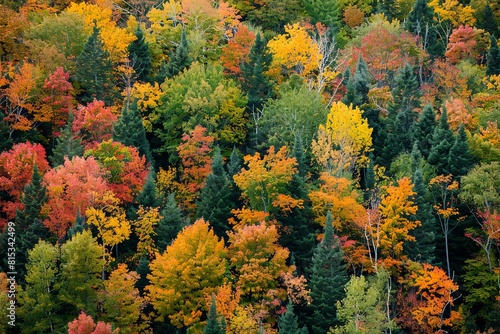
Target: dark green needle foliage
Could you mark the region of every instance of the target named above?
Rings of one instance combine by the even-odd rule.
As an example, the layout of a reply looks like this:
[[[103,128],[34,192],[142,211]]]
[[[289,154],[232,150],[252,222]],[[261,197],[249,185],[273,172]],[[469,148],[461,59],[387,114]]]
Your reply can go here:
[[[192,60],[189,55],[189,49],[185,29],[183,29],[181,34],[181,38],[179,44],[176,49],[175,52],[170,55],[169,61],[166,65],[164,69],[164,73],[163,80],[158,81],[161,83],[163,82],[165,78],[172,78],[190,66],[192,62]]]
[[[498,47],[497,40],[494,36],[490,36],[490,47],[487,56],[487,64],[486,75],[499,75],[500,73],[500,51]]]
[[[185,225],[183,217],[181,210],[178,206],[173,193],[170,193],[167,197],[165,205],[160,213],[163,218],[159,221],[156,231],[157,235],[155,241],[158,249],[163,252],[166,248],[175,239],[177,235],[182,229]]]
[[[447,113],[446,108],[443,107],[441,115],[439,122],[438,127],[435,128],[432,139],[432,144],[429,156],[428,157],[428,162],[433,165],[436,166],[438,175],[447,173],[448,161],[449,153],[451,148],[455,141],[453,133],[449,127]]]
[[[279,318],[278,324],[279,334],[308,334],[307,328],[303,327],[299,328],[298,319],[293,310],[293,303],[289,300],[286,306],[286,312],[281,316]]]
[[[418,148],[423,157],[427,159],[430,153],[432,147],[433,139],[433,135],[437,125],[435,112],[434,111],[433,106],[429,104],[424,107],[424,109],[419,118],[419,119],[414,128],[413,136],[413,140],[418,143]]]
[[[135,72],[137,77],[137,80],[143,82],[149,82],[152,69],[152,63],[149,51],[148,44],[144,37],[144,33],[138,24],[138,26],[134,33],[137,39],[131,42],[128,48],[130,61],[131,65]]]
[[[207,319],[207,324],[203,330],[203,334],[225,334],[226,332],[225,328],[226,326],[224,318],[218,315],[216,307],[216,301],[213,295],[212,298]]]
[[[449,173],[453,174],[455,176],[461,176],[466,175],[469,171],[475,164],[477,162],[470,149],[465,131],[464,125],[461,124],[457,135],[454,143],[450,150],[448,161],[449,165],[447,169]]]
[[[63,164],[65,157],[69,160],[76,156],[83,156],[84,151],[84,147],[79,136],[74,134],[72,129],[74,117],[70,111],[69,115],[68,122],[62,130],[60,136],[56,140],[56,144],[52,154],[49,159],[53,167],[56,167]]]

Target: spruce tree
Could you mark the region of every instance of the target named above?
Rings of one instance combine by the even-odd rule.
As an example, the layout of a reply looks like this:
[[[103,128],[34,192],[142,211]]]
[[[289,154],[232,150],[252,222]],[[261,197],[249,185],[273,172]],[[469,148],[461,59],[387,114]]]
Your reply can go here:
[[[109,53],[105,49],[101,38],[99,35],[99,29],[94,23],[93,32],[87,40],[80,55],[76,59],[75,81],[75,86],[81,90],[77,97],[82,103],[89,103],[96,99],[104,102],[108,106],[113,105],[114,100],[117,95],[115,88],[116,86],[113,77],[113,67],[109,57]]]
[[[413,136],[413,140],[418,143],[418,147],[420,152],[425,159],[427,159],[430,153],[432,146],[433,139],[432,138],[437,125],[436,119],[436,115],[432,106],[433,105],[428,104],[424,108],[414,129]]]
[[[312,314],[308,320],[309,325],[314,334],[323,334],[327,332],[329,328],[338,324],[336,313],[336,302],[344,298],[344,286],[349,280],[343,258],[343,254],[338,239],[334,238],[331,213],[329,212],[327,216],[323,240],[315,249],[310,270],[309,286],[311,290],[312,301],[310,307]]]
[[[148,278],[147,280],[147,275],[150,274],[149,263],[149,261],[146,255],[143,255],[140,259],[138,263],[136,271],[139,276],[139,278],[136,283],[136,287],[138,288],[141,293],[144,293],[145,287],[150,283]]]
[[[346,87],[347,91],[345,96],[341,101],[347,105],[353,104],[356,107],[361,107],[369,102],[368,94],[370,87],[369,73],[368,68],[366,63],[360,53],[354,74],[352,75],[348,69],[345,74],[347,81]]]
[[[223,159],[219,147],[216,147],[212,163],[212,172],[207,176],[205,184],[201,192],[200,200],[197,206],[198,211],[197,216],[209,221],[216,235],[220,237],[225,237],[227,232],[230,228],[227,221],[232,215],[231,210],[236,204],[232,202],[231,193],[231,182],[228,175],[224,169],[223,164]]]
[[[264,103],[267,99],[271,97],[272,91],[272,86],[265,73],[268,70],[272,60],[272,55],[267,51],[266,42],[259,33],[257,35],[255,41],[250,51],[248,61],[242,63],[241,67],[243,79],[242,86],[242,91],[248,95],[247,108],[252,112],[256,112],[261,110]]]
[[[477,22],[476,24],[477,28],[482,29],[489,33],[492,37],[500,38],[500,33],[499,24],[497,19],[488,1],[486,5],[487,6],[485,6],[481,16],[482,16]]]
[[[310,17],[313,24],[320,22],[321,23],[335,32],[338,32],[341,22],[341,11],[338,0],[303,0],[306,10]]]
[[[491,45],[488,51],[487,58],[487,64],[486,75],[499,75],[500,73],[500,50],[499,50],[496,37],[492,36],[490,36]]]
[[[181,34],[181,38],[179,44],[176,49],[175,53],[171,53],[169,61],[166,65],[164,70],[166,78],[172,78],[181,72],[186,68],[187,68],[191,65],[192,61],[189,54],[189,50],[187,38],[185,29],[183,29]]]
[[[48,232],[47,228],[42,223],[42,206],[48,201],[48,197],[46,188],[42,183],[42,176],[39,172],[38,166],[35,164],[33,171],[31,183],[27,184],[24,188],[23,194],[21,196],[20,201],[24,206],[24,210],[17,210],[16,213],[16,257],[17,263],[25,264],[28,263],[28,252],[38,243],[39,239],[46,239]],[[16,267],[21,281],[24,276],[25,269],[24,265]]]
[[[229,162],[226,167],[227,167],[228,174],[231,178],[235,175],[240,172],[242,167],[243,167],[243,162],[241,158],[239,157],[238,150],[235,146],[231,153],[229,160]]]
[[[436,166],[438,174],[446,174],[447,172],[449,153],[451,148],[454,143],[454,136],[452,131],[450,130],[448,122],[447,111],[445,107],[443,107],[438,127],[435,128],[432,139],[432,146],[428,158],[428,162],[432,165]]]
[[[181,210],[178,206],[173,193],[170,193],[167,198],[165,205],[160,213],[163,218],[161,220],[158,224],[156,231],[157,234],[155,239],[155,243],[160,251],[164,251],[169,244],[175,239],[177,235],[182,229],[185,225]]]
[[[155,183],[155,179],[156,175],[153,169],[150,169],[148,176],[144,185],[141,191],[137,196],[135,200],[137,204],[145,207],[149,207],[153,208],[161,206],[161,198],[156,187]]]
[[[407,18],[405,28],[410,32],[419,37],[419,40],[423,48],[428,52],[431,57],[435,57],[444,53],[444,49],[441,43],[437,43],[438,34],[434,19],[434,12],[433,8],[429,6],[427,0],[417,0]]]
[[[454,143],[450,150],[448,160],[448,165],[447,169],[449,173],[455,176],[461,176],[466,175],[475,164],[476,160],[472,153],[470,149],[465,131],[464,125],[461,124],[457,135]]]
[[[289,300],[286,306],[286,312],[279,317],[278,324],[279,334],[308,334],[308,331],[306,327],[299,328],[298,320],[297,315],[294,314],[292,302]]]
[[[129,44],[128,48],[130,61],[131,65],[135,72],[137,76],[137,80],[143,82],[149,82],[152,69],[152,63],[149,51],[148,44],[144,38],[144,34],[142,30],[139,24],[134,32],[136,39]]]
[[[75,136],[72,129],[73,125],[74,117],[70,111],[68,118],[68,122],[62,130],[60,136],[56,140],[56,144],[51,157],[50,155],[49,160],[54,168],[63,164],[65,156],[69,160],[76,156],[82,156],[84,152],[84,147],[79,136]]]
[[[214,296],[212,296],[212,298],[207,319],[207,323],[204,329],[203,330],[203,334],[224,334],[226,333],[225,326],[225,321],[223,321],[223,317],[220,317],[217,312],[216,305],[216,301]]]
[[[414,192],[416,193],[414,202],[418,207],[416,214],[411,217],[411,219],[420,221],[421,225],[410,232],[410,235],[415,238],[415,242],[409,242],[404,244],[409,259],[419,262],[434,264],[435,262],[436,229],[438,225],[436,221],[431,203],[428,197],[428,192],[427,187],[423,179],[423,174],[421,169],[417,168],[413,176]]]
[[[136,147],[141,155],[145,156],[146,160],[151,164],[153,164],[153,158],[149,144],[149,143],[146,137],[146,133],[141,116],[138,110],[137,102],[134,98],[134,101],[125,104],[123,108],[122,113],[113,127],[113,140],[128,146]]]

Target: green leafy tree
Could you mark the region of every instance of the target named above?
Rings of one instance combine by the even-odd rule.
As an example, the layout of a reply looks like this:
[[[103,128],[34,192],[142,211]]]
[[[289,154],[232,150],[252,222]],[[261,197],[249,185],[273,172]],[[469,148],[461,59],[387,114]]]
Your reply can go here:
[[[486,75],[499,75],[500,73],[500,50],[499,50],[496,37],[492,36],[490,38],[491,43],[488,51],[487,58],[487,64]]]
[[[449,126],[446,107],[443,107],[441,115],[438,126],[435,128],[432,139],[432,146],[428,158],[428,162],[437,167],[437,174],[442,174],[446,173],[446,169],[448,165],[448,159],[450,150],[455,141],[453,133]]]
[[[54,168],[63,164],[66,157],[69,160],[76,156],[83,156],[84,150],[80,136],[74,134],[72,129],[73,127],[74,118],[73,113],[70,112],[68,118],[68,122],[62,130],[60,136],[56,140],[56,144],[53,150],[52,155],[48,158]]]
[[[450,149],[448,161],[448,165],[447,169],[448,173],[452,174],[456,176],[461,176],[466,175],[469,171],[475,164],[476,160],[472,153],[468,144],[467,136],[465,132],[464,124],[461,124],[457,135],[453,144]]]
[[[203,334],[226,334],[225,327],[225,322],[224,317],[222,317],[217,313],[215,297],[213,295],[212,298],[207,318],[207,323],[203,330]]]
[[[61,320],[58,314],[59,308],[55,286],[58,276],[59,248],[44,241],[40,240],[33,249],[29,251],[28,261],[26,263],[26,267],[27,273],[25,277],[26,285],[19,295],[19,304],[20,302],[19,314],[22,319],[21,327],[23,333],[31,333],[54,332],[61,329]]]
[[[323,334],[332,326],[339,324],[337,313],[337,302],[341,300],[345,295],[343,289],[344,285],[348,282],[348,277],[345,263],[343,261],[343,253],[340,247],[340,243],[338,239],[334,237],[331,212],[328,212],[325,227],[323,240],[316,248],[313,256],[310,271],[309,285],[311,292],[312,301],[310,307],[312,314],[308,321],[314,334]]]
[[[86,42],[81,52],[76,59],[75,86],[80,92],[77,96],[82,103],[91,103],[94,99],[102,101],[108,106],[112,105],[116,96],[115,86],[113,78],[113,69],[112,64],[109,58],[109,54],[104,48],[102,40],[99,34],[100,31],[95,24],[92,33]]]
[[[278,327],[280,331],[277,333],[288,334],[307,334],[309,333],[306,327],[299,327],[298,318],[295,314],[293,310],[293,305],[291,301],[288,301],[288,304],[286,306],[286,311],[283,315],[279,317]]]
[[[102,285],[101,274],[104,264],[102,247],[98,245],[96,239],[92,237],[91,232],[87,230],[77,234],[70,240],[61,247],[61,259],[59,280],[56,285],[56,288],[59,292],[59,297],[60,301],[66,304],[66,314],[69,316],[77,314],[80,309],[90,314],[96,314],[97,306],[97,290]]]
[[[138,110],[137,100],[131,101],[133,102],[126,101],[125,105],[119,118],[113,127],[113,140],[128,146],[136,147],[141,155],[146,157],[146,158],[149,163],[153,163],[153,158],[147,138],[141,115]]]
[[[129,44],[128,48],[129,54],[130,64],[134,70],[138,81],[145,82],[149,82],[151,78],[152,67],[152,63],[150,55],[149,50],[148,44],[144,37],[144,33],[139,24],[133,34],[137,37],[134,41]]]
[[[200,200],[197,206],[197,216],[209,221],[214,230],[215,234],[221,237],[225,236],[227,231],[230,229],[228,225],[228,220],[232,215],[231,210],[235,207],[235,203],[232,201],[231,194],[231,181],[223,166],[222,156],[218,146],[215,150],[211,168],[212,169],[211,173],[207,176],[205,184],[201,192]]]

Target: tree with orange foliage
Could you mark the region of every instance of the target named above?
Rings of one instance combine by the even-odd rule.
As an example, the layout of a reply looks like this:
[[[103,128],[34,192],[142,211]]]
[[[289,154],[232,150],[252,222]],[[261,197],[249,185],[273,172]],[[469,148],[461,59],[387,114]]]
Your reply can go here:
[[[297,173],[297,163],[295,158],[289,158],[287,155],[287,149],[284,145],[277,153],[272,145],[265,156],[261,157],[258,152],[253,156],[248,155],[243,158],[249,169],[243,169],[233,177],[236,184],[243,192],[242,196],[248,203],[253,210],[262,211],[266,213],[272,213],[278,211],[288,212],[293,208],[297,207],[300,208],[303,204],[302,200],[293,198],[291,195],[286,194],[286,186],[292,180],[293,174]]]
[[[484,30],[471,27],[470,26],[460,25],[458,28],[454,29],[449,38],[449,41],[445,55],[450,63],[455,64],[464,60],[476,62],[480,62],[486,55],[488,45],[488,41],[484,34]]]
[[[163,254],[157,254],[156,258],[150,264],[151,272],[148,276],[151,284],[146,287],[151,302],[158,315],[158,320],[162,321],[167,315],[172,324],[178,328],[188,327],[199,323],[203,312],[208,310],[205,297],[217,291],[217,287],[222,285],[227,271],[226,252],[223,241],[214,234],[209,225],[204,219],[199,219],[191,225],[183,229]]]
[[[65,72],[62,67],[58,67],[45,81],[43,87],[48,95],[43,98],[43,102],[49,105],[52,109],[51,120],[54,136],[58,136],[59,132],[59,129],[65,125],[68,119],[68,114],[74,106],[74,98],[73,96],[74,92],[72,84],[69,81],[69,72]]]
[[[242,72],[240,67],[244,62],[248,61],[248,57],[255,40],[255,33],[249,30],[247,26],[241,24],[234,35],[222,49],[222,53],[220,59],[224,68],[225,73],[235,76],[236,78],[240,78]]]
[[[96,325],[94,320],[83,311],[82,311],[79,316],[68,324],[68,334],[117,334],[121,332],[119,328],[113,330],[111,324],[106,323],[99,321]]]
[[[14,145],[11,150],[0,153],[0,191],[4,191],[8,194],[8,198],[0,200],[0,202],[4,216],[0,218],[0,229],[2,229],[5,223],[14,218],[17,210],[23,210],[24,206],[20,200],[25,186],[30,183],[32,179],[34,166],[37,165],[39,172],[43,175],[49,168],[45,154],[45,150],[42,145],[28,142]]]
[[[451,310],[448,316],[445,318],[446,310],[454,305],[455,299],[452,294],[458,290],[458,285],[451,280],[441,268],[424,263],[421,269],[411,274],[412,286],[416,288],[416,292],[417,298],[421,301],[411,312],[414,321],[418,323],[420,333],[434,333],[441,332],[444,327],[452,327],[454,323],[460,319],[460,315],[458,311]]]
[[[104,177],[105,173],[93,157],[83,158],[79,157],[75,157],[71,160],[65,160],[64,164],[47,172],[44,176],[44,183],[46,184],[49,200],[42,210],[47,216],[43,224],[59,238],[63,238],[68,228],[74,224],[78,213],[82,214],[95,202],[96,198],[100,196],[109,189]]]

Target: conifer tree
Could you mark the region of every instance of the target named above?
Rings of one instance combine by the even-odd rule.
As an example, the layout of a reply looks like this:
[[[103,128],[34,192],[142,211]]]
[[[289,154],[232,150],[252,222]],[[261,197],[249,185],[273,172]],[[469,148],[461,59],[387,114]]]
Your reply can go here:
[[[348,69],[345,74],[347,81],[346,87],[347,89],[346,95],[342,101],[344,104],[348,105],[352,104],[356,107],[361,107],[368,102],[368,93],[370,89],[370,84],[368,67],[361,54],[360,53],[354,74],[352,75]]]
[[[229,162],[226,167],[227,167],[228,174],[231,178],[238,173],[239,173],[243,165],[243,160],[239,157],[238,152],[238,148],[234,147],[231,153],[229,160]]]
[[[489,2],[487,2],[482,13],[481,17],[477,22],[476,24],[477,28],[483,29],[484,30],[489,33],[493,37],[499,38],[500,37],[500,33],[499,24],[497,19],[491,7]]]
[[[476,162],[476,160],[472,153],[470,149],[465,131],[464,125],[461,123],[457,136],[455,137],[455,141],[449,152],[448,165],[447,169],[449,173],[455,176],[461,176],[466,175]]]
[[[424,183],[422,170],[419,168],[414,172],[413,181],[415,194],[415,203],[418,208],[417,212],[411,219],[420,221],[421,225],[411,231],[410,234],[416,239],[415,242],[408,242],[404,244],[408,256],[411,260],[424,263],[435,264],[435,259],[436,231],[438,225],[435,219],[431,202],[428,197],[428,192],[426,184]]]
[[[138,110],[137,99],[131,102],[126,102],[123,108],[122,113],[113,127],[113,140],[128,146],[136,147],[141,155],[145,156],[147,161],[151,164],[153,163],[153,158],[147,138],[141,115]]]
[[[307,12],[311,18],[313,24],[317,23],[319,22],[333,30],[336,33],[340,27],[341,16],[341,12],[338,0],[303,0],[305,7]]]
[[[76,216],[75,224],[68,229],[67,234],[68,239],[72,239],[75,235],[84,231],[85,229],[85,218],[81,213],[79,208],[78,208]]]
[[[129,44],[128,48],[130,61],[131,65],[135,72],[137,77],[137,81],[146,82],[150,81],[150,77],[152,69],[152,63],[149,51],[148,44],[144,38],[144,34],[142,30],[139,24],[134,32],[136,39]]]
[[[187,38],[185,29],[183,29],[181,34],[181,38],[179,44],[176,48],[175,53],[171,53],[169,60],[165,67],[164,72],[165,74],[163,79],[168,78],[172,78],[181,72],[186,68],[187,68],[191,65],[192,61],[189,55],[189,50]]]
[[[428,162],[433,165],[436,166],[438,174],[443,174],[447,173],[447,170],[449,154],[451,148],[454,143],[454,137],[453,133],[449,127],[448,119],[447,115],[447,111],[445,107],[443,107],[438,127],[435,128],[432,139],[432,146],[428,158]]]
[[[419,37],[419,41],[424,49],[433,57],[444,54],[444,49],[437,41],[438,34],[436,28],[434,18],[434,12],[433,8],[429,6],[427,0],[417,0],[414,4],[412,9],[407,18],[405,28],[410,32]]]
[[[437,125],[435,112],[434,111],[433,106],[429,104],[424,107],[423,111],[420,116],[418,121],[414,128],[413,136],[413,140],[418,143],[418,148],[423,157],[427,159],[430,153],[432,146],[432,137]]]
[[[5,151],[11,148],[12,144],[11,131],[9,126],[7,122],[5,120],[4,122],[5,115],[1,109],[0,111],[0,151]]]
[[[100,29],[94,23],[93,32],[87,40],[80,55],[76,59],[75,87],[80,88],[79,100],[84,103],[89,103],[96,99],[104,102],[108,106],[113,105],[113,101],[116,96],[115,85],[113,78],[113,67],[109,57],[109,53],[104,48],[102,40],[99,35]]]
[[[271,97],[272,91],[272,86],[265,73],[268,70],[272,60],[272,55],[267,51],[266,42],[259,33],[257,36],[249,54],[249,60],[241,64],[241,68],[243,77],[242,88],[243,91],[248,94],[248,99],[247,108],[252,112],[256,112],[261,110],[264,103],[267,99]]]
[[[153,169],[150,169],[148,176],[144,185],[140,193],[137,195],[136,200],[137,204],[145,207],[149,207],[153,208],[161,206],[161,198],[156,187],[155,183],[155,179],[156,175]]]
[[[144,254],[140,259],[138,263],[136,271],[139,275],[139,278],[136,283],[136,286],[142,294],[144,291],[146,286],[150,283],[147,277],[148,274],[150,274],[149,263],[149,261],[146,255]]]
[[[226,220],[232,216],[231,210],[235,207],[235,203],[232,202],[230,186],[231,188],[231,182],[228,175],[224,169],[222,156],[219,147],[216,147],[212,163],[212,172],[207,176],[205,184],[201,192],[200,201],[197,206],[198,211],[196,215],[200,218],[203,217],[205,221],[209,221],[209,222],[217,236],[221,237],[225,236],[226,232],[230,229]]]
[[[299,328],[298,319],[297,315],[294,314],[293,307],[293,303],[289,300],[286,306],[286,311],[283,315],[279,317],[278,326],[279,331],[277,332],[280,334],[308,334],[307,328],[303,327]]]
[[[60,136],[56,140],[56,144],[52,154],[49,159],[54,168],[63,164],[65,156],[69,160],[76,156],[83,156],[84,150],[80,136],[75,136],[72,129],[73,125],[74,117],[70,111],[68,118],[68,122],[62,130]]]
[[[203,330],[203,334],[224,334],[226,333],[225,326],[225,322],[223,317],[220,317],[218,313],[217,313],[215,297],[213,295],[212,298],[207,319],[207,323],[204,329]]]
[[[16,210],[16,259],[18,263],[24,264],[28,263],[28,252],[38,243],[39,239],[44,239],[47,235],[47,229],[42,223],[42,216],[41,209],[48,199],[46,187],[42,183],[42,176],[39,172],[38,166],[35,164],[33,171],[32,181],[24,187],[24,191],[20,199],[21,202],[24,206],[24,210]],[[18,266],[17,271],[19,275],[18,283],[23,282],[26,267],[22,266]]]
[[[336,312],[336,303],[344,297],[344,285],[349,281],[343,258],[343,253],[340,247],[340,243],[334,236],[332,222],[332,216],[330,212],[327,215],[323,241],[315,249],[311,264],[309,284],[312,300],[310,307],[312,314],[308,320],[311,329],[314,334],[325,334],[330,328],[338,323]]]
[[[181,210],[178,206],[173,193],[170,193],[167,197],[165,205],[161,211],[161,216],[163,217],[158,224],[156,231],[157,235],[156,238],[155,243],[160,251],[163,252],[166,248],[175,238],[185,225],[183,217]]]
[[[488,51],[487,58],[487,64],[486,75],[499,75],[500,73],[500,50],[499,50],[496,37],[492,36],[490,36],[491,45]]]

